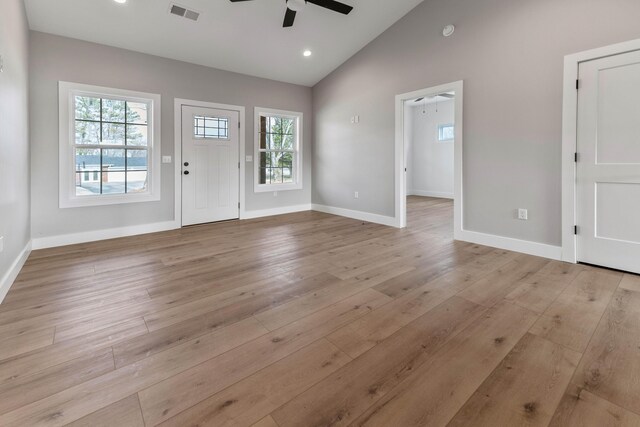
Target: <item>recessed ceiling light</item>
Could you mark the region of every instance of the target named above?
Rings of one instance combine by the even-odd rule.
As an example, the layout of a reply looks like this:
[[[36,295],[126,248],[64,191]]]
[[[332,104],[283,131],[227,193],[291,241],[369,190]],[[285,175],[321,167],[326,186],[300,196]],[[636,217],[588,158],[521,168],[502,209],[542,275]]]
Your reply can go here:
[[[117,3],[123,4],[126,3],[127,0],[113,0]]]
[[[309,49],[305,50],[304,49],[303,55],[306,57],[310,57],[312,54],[311,50],[307,50]]]

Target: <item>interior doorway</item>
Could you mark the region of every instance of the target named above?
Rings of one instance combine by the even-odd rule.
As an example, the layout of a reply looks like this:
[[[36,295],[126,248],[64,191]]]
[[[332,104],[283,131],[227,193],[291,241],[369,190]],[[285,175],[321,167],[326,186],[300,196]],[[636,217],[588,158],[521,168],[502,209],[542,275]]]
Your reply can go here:
[[[406,177],[405,184],[407,199],[407,226],[441,232],[452,237],[453,219],[454,177],[455,102],[455,92],[444,92],[431,96],[423,96],[404,102],[404,130]],[[429,217],[436,216],[439,218],[426,218],[425,209],[430,213]]]
[[[438,230],[450,237],[457,238],[462,230],[462,119],[463,84],[461,81],[396,96],[396,154],[400,161],[396,163],[396,216],[400,227],[410,226]]]

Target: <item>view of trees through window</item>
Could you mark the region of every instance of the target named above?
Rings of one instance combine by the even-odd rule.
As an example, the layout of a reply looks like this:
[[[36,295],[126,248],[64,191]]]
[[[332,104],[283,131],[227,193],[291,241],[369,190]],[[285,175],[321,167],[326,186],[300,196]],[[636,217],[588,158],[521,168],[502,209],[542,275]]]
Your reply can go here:
[[[295,139],[297,120],[293,118],[270,116],[260,116],[259,175],[259,184],[277,184],[290,183],[294,182],[294,166],[293,159],[296,148]]]
[[[75,96],[75,145],[76,195],[116,194],[147,192],[148,184],[148,104],[143,102],[131,102],[123,100],[83,96]]]

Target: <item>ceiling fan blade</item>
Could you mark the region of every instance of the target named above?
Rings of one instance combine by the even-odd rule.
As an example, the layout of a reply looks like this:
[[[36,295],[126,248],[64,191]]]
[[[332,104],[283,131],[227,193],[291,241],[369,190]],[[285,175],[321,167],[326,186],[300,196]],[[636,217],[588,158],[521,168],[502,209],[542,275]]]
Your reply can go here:
[[[422,98],[419,98],[413,101],[416,103],[417,103],[424,100],[423,96]]]
[[[353,7],[343,3],[338,2],[334,0],[307,0],[307,2],[326,8],[333,11],[347,15],[353,10]]]
[[[287,8],[286,13],[284,18],[283,27],[291,27],[293,26],[296,15],[297,12]]]
[[[455,98],[455,95],[447,93],[441,93],[443,94],[439,94],[438,96],[446,98],[451,99]]]

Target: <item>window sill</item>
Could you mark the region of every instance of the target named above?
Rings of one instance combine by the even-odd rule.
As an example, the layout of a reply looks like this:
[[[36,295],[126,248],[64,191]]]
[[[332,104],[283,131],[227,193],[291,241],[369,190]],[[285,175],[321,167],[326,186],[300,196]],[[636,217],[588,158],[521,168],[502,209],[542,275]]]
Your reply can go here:
[[[301,183],[296,184],[273,184],[257,185],[259,184],[254,185],[254,193],[262,193],[278,191],[287,191],[300,190],[303,188]]]
[[[76,197],[61,199],[59,201],[59,205],[60,209],[98,206],[114,205],[118,205],[134,203],[140,203],[158,201],[161,199],[159,194],[144,193],[146,194],[126,195],[117,195]]]

